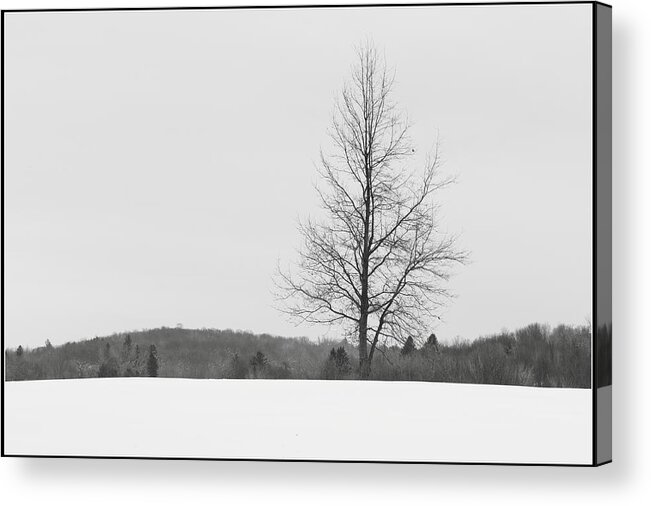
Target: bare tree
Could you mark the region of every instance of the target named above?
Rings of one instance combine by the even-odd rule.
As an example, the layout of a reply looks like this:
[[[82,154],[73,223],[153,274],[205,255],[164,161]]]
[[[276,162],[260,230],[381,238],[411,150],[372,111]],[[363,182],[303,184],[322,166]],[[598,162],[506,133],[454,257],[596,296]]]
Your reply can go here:
[[[311,218],[299,224],[304,243],[296,269],[279,269],[276,283],[283,310],[297,320],[319,324],[341,324],[358,343],[360,378],[368,378],[374,354],[380,343],[393,342],[402,344],[411,336],[418,340],[448,293],[444,285],[452,264],[465,261],[465,254],[455,249],[454,238],[441,233],[437,224],[437,207],[432,198],[434,192],[452,183],[452,178],[439,178],[438,142],[426,160],[422,174],[417,175],[407,169],[407,164],[414,159],[415,150],[409,139],[409,124],[392,99],[394,76],[371,43],[358,50],[350,82],[346,84],[336,105],[329,134],[333,148],[331,153],[321,152],[319,171],[321,183],[316,187],[326,219],[316,221]]]

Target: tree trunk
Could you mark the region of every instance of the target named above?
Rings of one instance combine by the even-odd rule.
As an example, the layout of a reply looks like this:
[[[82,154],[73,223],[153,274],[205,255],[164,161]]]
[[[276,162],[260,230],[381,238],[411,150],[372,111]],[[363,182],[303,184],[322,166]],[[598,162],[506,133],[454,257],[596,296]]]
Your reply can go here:
[[[368,379],[370,372],[370,363],[367,346],[369,303],[368,291],[369,279],[369,272],[368,267],[369,263],[368,242],[368,225],[369,209],[367,204],[364,246],[364,250],[362,258],[361,289],[360,306],[359,331],[359,355],[360,379]]]
[[[372,182],[369,155],[365,154],[365,168],[366,184],[365,195],[364,236],[363,249],[361,261],[361,286],[360,309],[359,332],[359,350],[360,372],[360,379],[368,379],[371,365],[368,353],[367,346],[369,299],[368,293],[369,283],[369,274],[371,219],[371,190]],[[369,131],[367,127],[365,134]]]
[[[360,379],[368,379],[370,372],[370,362],[368,352],[368,341],[367,337],[368,331],[368,312],[369,308],[368,291],[368,261],[365,256],[362,275],[362,282],[360,304],[359,335],[359,357]]]
[[[359,324],[359,361],[360,379],[368,379],[370,372],[370,363],[367,348],[367,335],[368,331],[367,327],[368,321],[368,312],[362,309]]]

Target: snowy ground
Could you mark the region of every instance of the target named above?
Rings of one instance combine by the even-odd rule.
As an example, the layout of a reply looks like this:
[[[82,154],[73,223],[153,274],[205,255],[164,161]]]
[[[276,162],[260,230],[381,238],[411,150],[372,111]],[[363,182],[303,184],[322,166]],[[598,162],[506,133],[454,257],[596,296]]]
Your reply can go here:
[[[148,379],[142,378],[41,381],[5,383],[5,450],[7,454],[245,458],[499,462],[588,464],[591,458],[591,391],[587,390],[425,383],[229,380]]]

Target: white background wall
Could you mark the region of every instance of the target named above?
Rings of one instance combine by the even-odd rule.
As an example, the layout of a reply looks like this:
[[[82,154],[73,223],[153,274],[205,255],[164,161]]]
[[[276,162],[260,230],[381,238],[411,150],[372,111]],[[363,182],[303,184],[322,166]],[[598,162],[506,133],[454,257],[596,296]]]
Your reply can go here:
[[[648,363],[651,352],[648,315],[651,299],[651,272],[648,261],[651,256],[651,198],[651,159],[649,155],[651,69],[650,38],[651,5],[645,0],[613,0],[614,86],[614,301],[615,346],[614,351],[614,464],[595,469],[464,466],[297,464],[41,459],[0,459],[0,497],[8,504],[130,504],[138,502],[165,505],[211,503],[236,504],[265,503],[289,505],[366,503],[381,504],[541,504],[642,504],[651,494],[650,440],[647,428],[651,427]],[[1,1],[2,8],[116,6],[133,5],[125,1]],[[182,0],[141,1],[138,5],[182,5]],[[189,5],[215,5],[219,2],[194,0]],[[246,2],[230,0],[230,4]]]

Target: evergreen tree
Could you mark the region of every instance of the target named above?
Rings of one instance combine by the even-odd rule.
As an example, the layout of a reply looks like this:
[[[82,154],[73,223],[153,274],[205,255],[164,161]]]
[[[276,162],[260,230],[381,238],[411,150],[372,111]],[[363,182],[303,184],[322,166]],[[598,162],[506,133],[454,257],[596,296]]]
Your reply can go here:
[[[426,352],[432,353],[438,353],[439,351],[439,345],[438,340],[435,334],[433,332],[428,338],[425,344],[422,349]]]
[[[437,349],[438,349],[438,340],[435,334],[433,332],[428,338],[426,344],[426,346],[431,346]]]
[[[234,353],[230,361],[227,373],[227,377],[233,379],[246,379],[248,371],[248,367],[245,361],[241,359],[238,353]]]
[[[105,361],[101,364],[98,373],[98,377],[118,377],[119,373],[117,361],[113,356]]]
[[[107,342],[104,348],[100,366],[98,373],[98,377],[115,377],[119,376],[119,366],[117,358],[113,356],[111,348],[109,343]]]
[[[341,379],[350,373],[351,367],[350,360],[344,347],[340,345],[337,349],[333,348],[331,350],[323,372],[323,377],[326,379]]]
[[[149,377],[157,377],[158,375],[159,364],[158,359],[156,347],[152,344],[150,348],[149,356],[147,362],[147,373]]]
[[[134,353],[134,357],[132,361],[132,369],[134,373],[134,376],[141,376],[143,372],[142,367],[143,365],[141,359],[140,349],[139,345],[136,344]]]
[[[406,356],[410,354],[415,351],[415,344],[413,339],[410,335],[405,342],[401,350],[401,355]]]
[[[123,351],[128,357],[131,353],[132,347],[132,339],[130,335],[131,334],[127,334],[123,342]]]
[[[128,377],[135,376],[134,369],[132,362],[133,358],[132,356],[133,352],[132,341],[131,337],[128,333],[123,342],[122,351],[120,359],[121,364],[120,365],[123,372],[122,375]]]
[[[17,357],[21,357],[23,354],[23,349],[22,345],[19,345],[16,351],[16,355]]]
[[[259,377],[265,369],[268,363],[266,356],[262,352],[258,351],[250,360],[250,364],[254,377]]]

